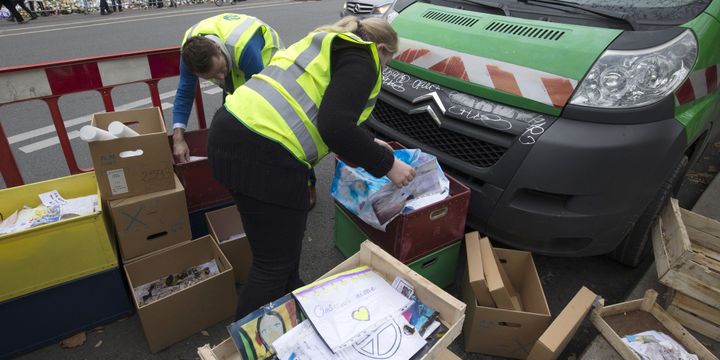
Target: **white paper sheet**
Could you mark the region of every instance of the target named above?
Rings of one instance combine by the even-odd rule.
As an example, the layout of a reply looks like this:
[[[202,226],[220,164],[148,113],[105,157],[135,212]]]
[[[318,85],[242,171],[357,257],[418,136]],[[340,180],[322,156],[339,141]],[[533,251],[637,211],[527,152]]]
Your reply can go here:
[[[363,360],[376,359],[405,360],[409,359],[426,344],[422,337],[411,328],[403,316],[398,316],[380,324],[373,329],[365,336],[337,353],[333,354],[319,336],[308,320],[295,327],[275,341],[273,345],[280,360]]]
[[[381,322],[388,320],[401,313],[412,301],[406,298],[394,289],[381,277],[366,266],[363,266],[319,281],[294,291],[294,295],[321,337],[332,351],[336,352],[353,340]]]

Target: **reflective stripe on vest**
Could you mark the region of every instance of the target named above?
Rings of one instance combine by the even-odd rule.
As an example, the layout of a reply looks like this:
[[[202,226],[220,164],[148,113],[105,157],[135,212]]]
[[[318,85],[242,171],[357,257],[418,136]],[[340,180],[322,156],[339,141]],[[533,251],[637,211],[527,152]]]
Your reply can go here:
[[[260,113],[241,106],[232,98],[226,106],[240,121],[273,139],[282,143],[301,160],[313,164],[327,153],[327,147],[320,138],[314,140],[313,135],[317,136],[317,127],[318,107],[321,100],[318,96],[324,93],[330,74],[320,74],[316,64],[311,65],[323,52],[323,45],[328,36],[342,36],[346,40],[350,39],[364,45],[375,46],[371,43],[364,41],[353,34],[345,33],[341,34],[321,33],[312,34],[312,39],[304,38],[308,46],[291,57],[281,56],[277,57],[259,74],[250,79],[244,86],[255,94],[247,93],[245,100],[259,95],[275,114],[265,122],[259,119],[263,119],[262,112],[270,110],[263,105],[257,108]],[[358,123],[365,119],[374,105],[381,80],[381,75],[377,53],[371,48],[378,71],[378,78],[365,109],[361,115]],[[321,84],[312,83],[318,74],[327,78]],[[286,125],[285,133],[279,128],[274,128],[271,124],[282,124]],[[271,129],[267,134],[262,129],[269,124]],[[316,91],[320,92],[310,94],[305,91]],[[307,81],[302,75],[310,76]],[[326,47],[332,47],[327,42]],[[287,133],[288,128],[292,134]],[[280,65],[288,68],[284,69]]]
[[[262,95],[283,117],[291,130],[300,143],[302,147],[306,157],[310,163],[314,163],[318,157],[318,150],[309,132],[301,118],[293,108],[289,101],[275,88],[267,82],[253,78],[244,85]]]

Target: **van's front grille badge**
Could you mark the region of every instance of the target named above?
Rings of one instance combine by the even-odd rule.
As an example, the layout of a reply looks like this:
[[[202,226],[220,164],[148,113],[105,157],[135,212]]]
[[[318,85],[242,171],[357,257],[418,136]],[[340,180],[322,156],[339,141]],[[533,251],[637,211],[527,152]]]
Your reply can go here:
[[[413,114],[408,114],[378,99],[373,114],[374,119],[402,134],[411,138],[417,142],[435,149],[459,160],[481,168],[488,168],[498,162],[505,152],[505,148],[443,128],[439,127],[436,121],[426,111]]]

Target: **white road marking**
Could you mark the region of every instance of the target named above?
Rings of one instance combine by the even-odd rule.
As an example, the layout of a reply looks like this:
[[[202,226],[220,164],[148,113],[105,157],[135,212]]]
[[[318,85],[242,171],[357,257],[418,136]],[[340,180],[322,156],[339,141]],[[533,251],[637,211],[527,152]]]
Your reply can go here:
[[[59,139],[57,136],[55,136],[27,145],[18,148],[25,153],[30,153],[42,149],[59,144]],[[76,138],[80,136],[80,132],[76,130],[68,133],[68,138],[71,140]]]
[[[13,30],[5,30],[0,33],[0,38],[5,37],[24,35],[47,32],[83,28],[89,27],[104,26],[116,24],[149,20],[153,20],[184,16],[192,16],[200,14],[229,12],[227,8],[211,8],[207,10],[194,10],[191,12],[175,13],[156,16],[144,15],[139,15],[131,17],[120,18],[116,21],[98,21],[94,23],[88,24],[88,22],[77,22],[62,25],[83,24],[75,26],[65,26],[54,28],[39,30],[35,30],[29,29],[29,31],[14,33],[6,33]],[[289,5],[301,5],[305,2],[291,1],[282,1],[282,2],[242,7],[233,7],[234,10],[254,9],[275,7]]]
[[[223,91],[222,88],[218,87],[215,87],[208,89],[203,92],[206,94],[207,94],[211,95],[219,93]]]

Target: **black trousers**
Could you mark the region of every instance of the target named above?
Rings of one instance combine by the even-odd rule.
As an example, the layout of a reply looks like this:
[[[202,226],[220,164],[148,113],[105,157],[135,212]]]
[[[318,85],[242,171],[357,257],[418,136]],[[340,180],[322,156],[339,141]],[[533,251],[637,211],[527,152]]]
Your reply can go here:
[[[261,306],[266,304],[303,285],[299,275],[299,266],[302,243],[306,226],[307,210],[299,210],[269,203],[238,193],[233,193],[233,197],[241,215],[243,224],[251,247],[253,260],[248,279],[248,283],[244,286],[239,302],[236,314],[236,319],[240,319]]]
[[[101,14],[106,14],[110,13],[110,10],[108,5],[107,0],[100,0],[100,6],[99,4]]]
[[[17,6],[18,5],[24,10],[33,18],[37,17],[37,15],[29,8],[28,7],[24,0],[20,0],[18,1],[17,2]]]

